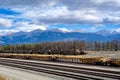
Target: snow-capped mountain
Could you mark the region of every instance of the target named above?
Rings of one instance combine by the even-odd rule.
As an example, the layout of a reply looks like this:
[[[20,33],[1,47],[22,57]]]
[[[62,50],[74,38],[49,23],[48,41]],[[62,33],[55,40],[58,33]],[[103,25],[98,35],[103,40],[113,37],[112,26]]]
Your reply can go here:
[[[90,33],[74,32],[64,32],[60,30],[40,30],[39,29],[29,32],[19,32],[4,36],[0,36],[0,44],[17,44],[32,43],[46,42],[50,41],[48,42],[52,42],[61,41],[66,40],[64,41],[69,40],[77,40],[92,41],[101,41],[116,40],[120,40],[120,35],[119,33],[115,33],[114,31],[114,34],[111,32],[104,30],[106,31],[102,30],[104,31],[98,31],[99,33],[100,34],[96,33]]]
[[[112,32],[108,30],[100,30],[94,33],[104,36],[107,36],[112,34]]]
[[[113,35],[120,34],[120,33],[116,31],[104,30],[100,30],[94,33],[104,36],[108,36]]]

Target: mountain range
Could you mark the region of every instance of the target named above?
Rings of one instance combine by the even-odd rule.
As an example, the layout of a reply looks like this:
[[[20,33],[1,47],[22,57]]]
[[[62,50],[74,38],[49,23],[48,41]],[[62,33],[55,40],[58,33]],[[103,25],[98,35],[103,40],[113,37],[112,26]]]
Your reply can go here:
[[[33,43],[48,42],[55,42],[60,41],[73,40],[77,40],[92,41],[103,41],[101,42],[115,40],[120,40],[120,33],[113,31],[115,32],[110,32],[106,30],[102,30],[92,33],[75,32],[64,32],[60,30],[55,29],[53,30],[44,30],[36,29],[38,30],[34,30],[30,32],[25,32],[19,31],[21,32],[13,33],[8,35],[0,36],[0,43],[1,45],[12,44],[20,44]]]

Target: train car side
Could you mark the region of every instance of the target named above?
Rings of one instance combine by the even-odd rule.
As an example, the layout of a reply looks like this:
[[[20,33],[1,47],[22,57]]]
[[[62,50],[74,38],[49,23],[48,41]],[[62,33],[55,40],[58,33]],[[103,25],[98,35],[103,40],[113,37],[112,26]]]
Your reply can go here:
[[[89,57],[81,56],[77,56],[73,55],[75,56],[71,55],[50,55],[36,54],[9,54],[5,53],[7,54],[3,53],[5,54],[0,54],[0,57],[9,58],[25,59],[37,60],[48,61],[56,61],[67,62],[78,63],[83,64],[87,64],[102,65],[107,65],[107,66],[109,65],[114,66],[112,65],[120,66],[120,60],[111,59],[103,57]]]
[[[110,61],[110,65],[113,66],[120,66],[120,60],[118,59],[111,59]]]

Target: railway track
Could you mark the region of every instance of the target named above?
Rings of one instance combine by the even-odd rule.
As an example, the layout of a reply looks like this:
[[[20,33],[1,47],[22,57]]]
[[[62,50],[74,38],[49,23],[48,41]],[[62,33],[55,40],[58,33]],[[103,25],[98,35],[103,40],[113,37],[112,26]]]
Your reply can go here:
[[[120,80],[120,72],[118,71],[110,71],[98,69],[85,68],[81,67],[74,66],[62,65],[55,64],[49,63],[42,63],[35,61],[37,62],[34,62],[30,60],[24,60],[10,59],[0,58],[0,64],[11,66],[25,69],[32,70],[36,71],[43,72],[51,74],[60,75],[58,76],[63,76],[75,79],[82,80]]]

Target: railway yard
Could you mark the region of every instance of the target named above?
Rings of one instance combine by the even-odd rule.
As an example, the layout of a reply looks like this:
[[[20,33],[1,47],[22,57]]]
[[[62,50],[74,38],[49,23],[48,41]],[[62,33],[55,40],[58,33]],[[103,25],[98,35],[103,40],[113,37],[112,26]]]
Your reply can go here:
[[[0,64],[0,75],[6,79],[3,80],[69,80],[71,79],[59,76],[52,75],[45,73],[33,71],[19,68],[15,67],[14,67],[3,65]]]
[[[79,64],[63,63],[52,62],[40,61],[30,60],[14,59],[4,58],[0,58],[0,64],[9,66],[16,67],[29,70],[33,70],[34,71],[47,73],[61,76],[68,77],[73,79],[82,80],[119,80],[120,78],[120,68],[116,67],[117,68],[104,66],[87,65]]]
[[[86,55],[67,55],[50,55],[32,54],[0,54],[0,64],[3,65],[15,67],[38,72],[42,72],[44,73],[56,75],[65,77],[70,78],[73,80],[75,79],[76,80],[120,80],[120,61],[119,57],[120,57],[119,51],[114,53],[113,52],[107,53],[109,52],[94,52],[94,53],[89,51]]]
[[[0,0],[0,80],[120,80],[120,0]]]

